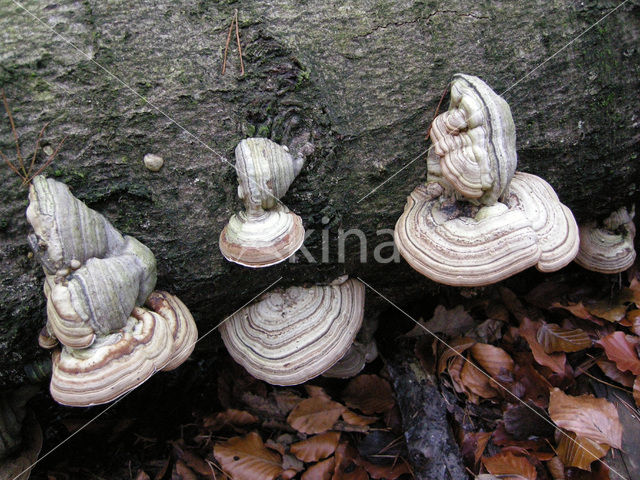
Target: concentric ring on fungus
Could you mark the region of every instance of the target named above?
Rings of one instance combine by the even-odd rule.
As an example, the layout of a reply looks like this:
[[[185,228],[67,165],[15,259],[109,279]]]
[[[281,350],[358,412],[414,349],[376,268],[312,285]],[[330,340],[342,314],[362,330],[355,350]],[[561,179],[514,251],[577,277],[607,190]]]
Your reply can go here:
[[[231,356],[253,376],[275,385],[296,385],[318,376],[338,362],[348,351],[361,325],[364,312],[364,285],[356,279],[350,279],[339,285],[303,287],[294,287],[266,294],[257,302],[242,309],[227,320],[220,328],[222,338]]]

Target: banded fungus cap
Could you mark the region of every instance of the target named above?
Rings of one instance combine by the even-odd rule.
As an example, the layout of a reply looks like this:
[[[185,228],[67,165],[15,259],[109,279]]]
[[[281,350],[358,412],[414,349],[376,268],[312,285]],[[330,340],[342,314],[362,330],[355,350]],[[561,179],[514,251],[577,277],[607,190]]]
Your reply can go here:
[[[636,255],[634,247],[635,227],[633,220],[635,213],[635,208],[629,213],[626,208],[622,207],[605,219],[602,226],[598,227],[595,221],[581,226],[579,230],[580,238],[580,248],[575,261],[584,268],[601,273],[610,274],[618,273],[626,270],[633,265]]]
[[[362,323],[364,310],[364,285],[356,279],[349,279],[338,285],[303,287],[294,287],[266,294],[257,302],[244,308],[229,318],[220,328],[222,338],[231,356],[254,377],[276,385],[294,385],[302,383],[323,373],[339,361],[349,349]]]
[[[415,270],[437,282],[454,286],[481,286],[497,282],[536,264],[540,255],[536,234],[525,215],[518,209],[509,210],[502,202],[480,209],[476,208],[463,215],[457,202],[450,203],[434,191],[434,184],[418,186],[409,196],[404,210],[395,227],[394,239],[400,253]]]
[[[30,188],[30,203],[27,209],[27,219],[35,231],[29,237],[29,242],[41,264],[46,275],[44,290],[47,300],[48,330],[65,345],[75,348],[87,347],[93,342],[96,334],[107,334],[124,326],[135,305],[142,305],[155,286],[156,280],[156,264],[152,251],[132,237],[123,236],[100,214],[92,210],[73,196],[66,185],[37,175]]]
[[[254,208],[269,209],[279,204],[277,200],[283,197],[294,180],[300,172],[303,166],[302,158],[295,158],[289,153],[288,149],[268,139],[260,137],[256,138],[248,138],[241,141],[235,149],[236,162],[235,166],[239,184],[238,189],[238,196],[244,203],[247,210]]]
[[[367,343],[363,343],[355,341],[344,356],[335,364],[323,373],[322,376],[333,378],[350,378],[356,376],[364,368],[367,363],[372,362],[378,355],[377,344],[373,339]]]
[[[249,138],[240,142],[236,149],[236,170],[239,184],[238,195],[244,203],[245,211],[233,215],[221,233],[219,241],[219,247],[224,257],[229,261],[253,268],[265,267],[279,263],[290,257],[301,247],[305,236],[301,218],[291,211],[279,201],[300,171],[303,164],[302,158],[294,158],[287,149],[265,138]]]
[[[272,209],[251,214],[247,212],[241,212],[232,216],[230,220],[221,233],[219,240],[219,246],[222,254],[227,260],[247,267],[256,268],[267,267],[284,261],[293,255],[302,245],[304,241],[305,233],[301,218],[282,205],[278,205]]]
[[[115,333],[97,336],[95,341],[89,348],[75,349],[64,346],[53,354],[53,365],[50,389],[53,398],[59,403],[71,406],[90,406],[109,402],[114,400],[140,385],[158,370],[170,370],[176,367],[188,357],[194,348],[197,331],[191,315],[177,298],[164,292],[154,292],[150,298],[149,303],[157,312],[140,307],[135,307],[125,326]]]
[[[495,283],[532,266],[542,271],[555,271],[568,264],[576,255],[579,244],[577,225],[569,209],[561,203],[552,188],[542,179],[533,175],[517,172],[512,180],[509,193],[502,202],[480,208],[452,200],[443,195],[443,188],[436,184],[418,186],[409,196],[405,210],[396,224],[394,238],[400,253],[414,269],[437,282],[455,286],[481,286]]]
[[[430,134],[433,144],[433,152],[427,159],[429,181],[435,180],[453,188],[462,197],[472,202],[488,205],[494,204],[505,191],[514,174],[517,164],[515,126],[507,102],[493,91],[486,83],[477,77],[463,74],[455,74],[451,84],[451,98],[449,110],[436,117],[432,123]]]
[[[580,243],[577,223],[570,209],[560,202],[556,193],[550,185],[543,179],[535,175],[517,171],[509,187],[509,195],[505,202],[510,208],[520,208],[530,222],[533,229],[536,233],[541,252],[536,267],[539,271],[546,272],[556,271],[570,263],[577,255]]]

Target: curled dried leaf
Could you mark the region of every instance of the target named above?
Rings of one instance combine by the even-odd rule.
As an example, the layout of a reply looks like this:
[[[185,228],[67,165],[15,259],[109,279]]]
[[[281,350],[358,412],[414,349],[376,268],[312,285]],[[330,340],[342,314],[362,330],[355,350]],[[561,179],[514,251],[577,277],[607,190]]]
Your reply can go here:
[[[434,333],[441,333],[450,337],[458,336],[466,332],[474,327],[475,323],[472,317],[466,311],[461,304],[448,311],[443,305],[438,305],[434,311],[433,317],[428,322],[420,319],[419,324],[414,327],[406,336],[411,337],[427,335],[431,332]]]
[[[377,417],[364,416],[356,414],[352,411],[347,409],[342,413],[342,417],[345,422],[350,425],[365,427],[374,423],[380,419]]]
[[[182,480],[198,480],[198,477],[195,472],[188,467],[182,460],[178,459],[174,466],[174,473]]]
[[[637,407],[640,408],[640,376],[637,376],[635,380],[633,386],[633,397],[635,401]]]
[[[474,467],[478,464],[492,435],[490,432],[473,432],[471,433],[465,433],[462,443],[462,454],[466,464],[473,467]]]
[[[393,408],[395,401],[391,387],[387,381],[376,375],[361,375],[351,380],[345,389],[343,397],[347,406],[358,409],[366,415],[370,415],[376,413],[383,413]]]
[[[549,405],[549,414],[556,425],[600,444],[605,444],[621,449],[622,439],[622,427],[615,405],[602,398],[596,398],[592,395],[571,396],[564,394],[559,388],[554,388],[551,393]]]
[[[614,362],[610,361],[601,358],[597,360],[596,359],[596,363],[606,376],[624,386],[628,387],[632,387],[634,381],[634,375],[628,372],[624,372],[620,371]]]
[[[484,398],[493,398],[497,396],[497,391],[492,386],[491,379],[468,361],[465,361],[460,374],[461,381],[466,390],[472,394]],[[473,401],[473,396],[469,399]]]
[[[204,417],[203,422],[204,427],[214,431],[220,430],[226,426],[241,427],[247,426],[258,422],[258,418],[248,412],[235,409],[226,409],[228,410]]]
[[[477,342],[474,339],[466,337],[460,337],[450,342],[448,347],[440,354],[438,361],[438,374],[441,374],[445,370],[450,359],[456,357],[460,358],[460,354],[473,346]]]
[[[547,468],[551,474],[553,480],[565,480],[564,468],[564,464],[558,455],[554,457],[547,461],[546,464]]]
[[[629,371],[636,375],[640,375],[640,359],[633,345],[627,339],[625,334],[621,331],[616,331],[604,337],[598,342],[604,349],[607,356],[611,361],[615,362],[618,368],[623,371]]]
[[[287,421],[293,428],[302,433],[313,434],[326,432],[333,426],[345,409],[343,405],[326,398],[320,397],[313,397],[304,400],[295,407],[288,416]]]
[[[490,457],[483,457],[482,461],[485,467],[491,474],[500,476],[505,475],[518,475],[522,478],[528,480],[535,480],[538,476],[534,465],[529,462],[526,457],[518,456],[510,452],[502,452]]]
[[[561,375],[565,373],[566,359],[566,355],[563,353],[556,353],[550,354],[546,353],[544,348],[538,341],[532,329],[528,329],[521,332],[521,334],[525,339],[529,345],[535,360],[538,364],[548,367],[553,371]]]
[[[592,343],[586,332],[580,329],[564,329],[557,325],[544,323],[538,330],[536,337],[537,341],[543,346],[546,353],[561,352],[576,352],[590,347]]]
[[[301,480],[328,480],[332,478],[332,475],[335,469],[335,457],[331,457],[327,459],[317,463],[308,468],[306,472],[303,473]]]
[[[362,467],[367,471],[371,478],[376,479],[394,480],[404,474],[410,473],[410,470],[407,464],[401,460],[389,465],[381,465],[370,462],[361,457],[357,457],[355,460],[356,464]]]
[[[628,312],[626,318],[627,321],[631,327],[633,334],[640,335],[640,309],[636,309]]]
[[[569,302],[566,306],[558,302],[553,302],[550,307],[553,308],[559,308],[564,309],[568,311],[575,316],[582,319],[588,320],[592,320],[593,316],[589,312],[583,304],[582,302],[577,303],[573,303]]]
[[[331,398],[322,387],[316,385],[306,384],[304,386],[305,390],[309,396],[310,397],[319,397],[324,398],[330,400]]]
[[[568,435],[561,435],[556,451],[563,463],[567,466],[575,467],[584,470],[591,470],[590,466],[592,462],[604,457],[609,450],[609,446],[605,444],[600,444],[585,437],[577,436],[575,433],[569,432]]]
[[[252,432],[243,437],[234,437],[225,442],[217,442],[214,446],[214,455],[223,470],[235,480],[275,480],[282,472],[281,459],[279,454],[269,450],[265,447],[261,438],[257,433]]]
[[[302,441],[292,444],[290,450],[296,457],[305,462],[316,462],[333,454],[337,448],[340,438],[340,432],[328,432],[314,436]]]
[[[493,378],[498,378],[514,371],[514,361],[508,353],[502,349],[489,344],[477,343],[471,347],[471,353],[477,361]]]
[[[462,381],[461,376],[462,368],[468,361],[463,357],[453,357],[450,361],[447,369],[447,373],[451,379],[454,390],[458,393],[465,393],[465,388]]]

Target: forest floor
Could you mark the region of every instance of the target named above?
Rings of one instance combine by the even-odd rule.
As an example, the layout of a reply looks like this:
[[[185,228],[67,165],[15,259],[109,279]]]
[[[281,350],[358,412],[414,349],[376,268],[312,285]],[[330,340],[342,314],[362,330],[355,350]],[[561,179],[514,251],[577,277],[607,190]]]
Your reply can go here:
[[[275,387],[251,377],[221,349],[207,358],[194,357],[176,372],[159,374],[115,405],[80,409],[58,407],[42,392],[29,403],[44,433],[43,458],[32,471],[31,479],[63,480],[82,479],[236,479],[340,479],[344,480],[434,478],[455,478],[551,480],[562,479],[596,480],[640,477],[640,356],[640,274],[636,267],[618,276],[588,275],[576,267],[568,273],[535,277],[537,283],[517,283],[480,289],[442,289],[440,295],[408,306],[404,313],[392,308],[381,315],[377,337],[380,355],[355,378],[342,380],[319,377],[297,387]]]

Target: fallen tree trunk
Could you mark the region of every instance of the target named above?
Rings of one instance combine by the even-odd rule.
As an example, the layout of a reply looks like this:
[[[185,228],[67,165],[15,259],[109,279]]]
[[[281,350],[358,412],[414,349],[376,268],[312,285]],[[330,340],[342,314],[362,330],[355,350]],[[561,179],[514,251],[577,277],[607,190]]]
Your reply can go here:
[[[601,217],[632,200],[638,189],[638,76],[630,73],[638,69],[638,3],[628,1],[614,11],[615,2],[543,2],[517,3],[356,1],[338,8],[334,2],[248,1],[236,4],[197,2],[62,2],[52,4],[33,1],[0,3],[2,39],[0,82],[11,106],[25,157],[32,153],[39,130],[50,121],[41,144],[47,152],[66,135],[65,145],[45,173],[71,185],[74,194],[108,217],[117,228],[149,245],[158,259],[159,287],[177,293],[191,309],[203,333],[276,280],[282,285],[327,281],[346,272],[401,300],[436,287],[392,255],[390,234],[409,193],[425,176],[424,158],[411,162],[428,146],[423,138],[441,94],[456,71],[478,75],[509,101],[517,128],[520,169],[546,177],[579,220]],[[267,269],[249,270],[224,261],[216,241],[230,215],[239,209],[232,153],[239,140],[250,135],[266,136],[293,149],[314,149],[283,202],[304,219],[308,256]],[[38,351],[35,338],[45,318],[41,268],[27,254],[26,192],[12,171],[0,168],[0,255],[3,274],[0,295],[0,387],[24,382],[24,365],[48,355]],[[245,73],[241,75],[239,50],[230,42],[225,75],[221,73],[227,32],[237,7]],[[0,150],[15,160],[13,137],[5,116],[0,127]],[[163,156],[166,165],[158,172],[146,171],[141,160],[147,152]],[[207,355],[213,335],[199,344],[196,354]],[[368,292],[372,312],[376,312],[377,295]],[[41,150],[35,157],[38,167],[47,157]],[[385,264],[372,259],[377,246]]]

